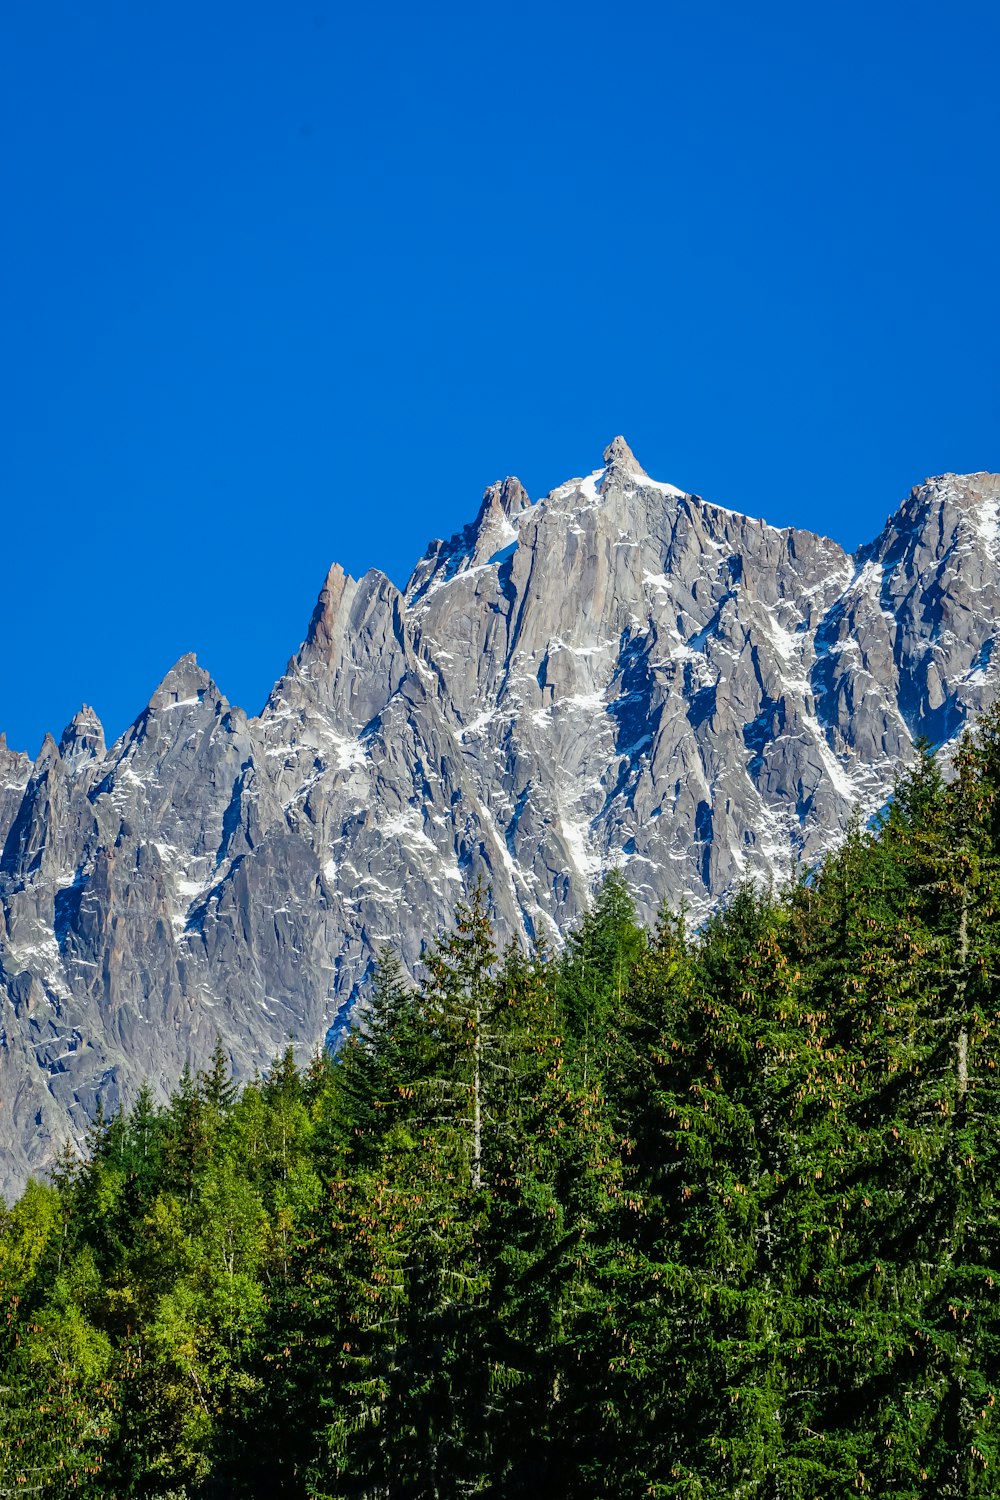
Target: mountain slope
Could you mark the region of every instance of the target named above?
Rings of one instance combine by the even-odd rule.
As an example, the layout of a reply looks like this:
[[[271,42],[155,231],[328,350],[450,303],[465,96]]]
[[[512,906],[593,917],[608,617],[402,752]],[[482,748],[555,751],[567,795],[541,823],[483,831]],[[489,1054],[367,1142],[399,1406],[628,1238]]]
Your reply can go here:
[[[256,720],[230,705],[192,656],[175,666],[127,733],[107,750],[96,715],[85,709],[34,761],[0,746],[0,1191],[10,1191],[85,1127],[99,1095],[107,1109],[147,1074],[167,1088],[187,1059],[204,1060],[218,1032],[239,1070],[265,1065],[290,1035],[313,1048],[364,982],[380,943],[394,944],[412,969],[423,932],[446,920],[457,895],[480,874],[491,885],[502,932],[549,936],[580,912],[602,870],[624,864],[645,919],[664,898],[700,917],[745,874],[783,877],[831,847],[854,812],[879,806],[918,734],[944,744],[996,696],[1000,477],[944,475],[915,489],[874,542],[851,557],[830,540],[745,517],[649,478],[620,437],[597,470],[533,504],[514,478],[488,489],[476,520],[448,542],[434,542],[402,592],[377,571],[356,582],[332,567],[302,645]]]

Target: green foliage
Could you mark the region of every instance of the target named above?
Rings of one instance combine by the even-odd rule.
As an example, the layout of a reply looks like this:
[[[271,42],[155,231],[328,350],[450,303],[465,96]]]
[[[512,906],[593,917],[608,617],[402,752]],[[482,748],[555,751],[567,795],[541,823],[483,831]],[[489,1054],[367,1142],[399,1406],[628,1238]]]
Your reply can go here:
[[[579,927],[568,935],[565,950],[557,966],[557,991],[574,1068],[585,1087],[589,1079],[604,1072],[612,1049],[614,1030],[626,990],[630,970],[641,953],[647,939],[635,921],[635,907],[625,879],[619,871],[612,871],[605,879],[593,908],[585,915]]]
[[[947,781],[924,750],[874,830],[854,828],[833,858],[783,894],[743,889],[696,935],[668,911],[647,936],[621,874],[612,874],[558,956],[497,949],[488,892],[478,887],[424,954],[424,983],[411,984],[391,953],[380,963],[371,995],[335,1060],[321,1053],[301,1070],[290,1047],[266,1077],[237,1089],[220,1043],[202,1072],[187,1071],[165,1107],[143,1088],[127,1112],[94,1121],[83,1160],[67,1151],[47,1185],[35,1182],[0,1217],[0,1493],[151,1497],[654,1496],[707,1500],[829,1500],[849,1494],[982,1500],[999,1492],[1000,1248],[1000,713],[963,744]]]

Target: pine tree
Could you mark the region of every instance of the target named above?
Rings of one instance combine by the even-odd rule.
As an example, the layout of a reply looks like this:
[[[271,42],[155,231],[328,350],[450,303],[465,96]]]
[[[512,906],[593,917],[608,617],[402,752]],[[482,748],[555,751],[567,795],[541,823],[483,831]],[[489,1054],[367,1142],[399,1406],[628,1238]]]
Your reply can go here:
[[[956,778],[945,787],[925,763],[905,785],[899,813],[890,815],[880,841],[905,872],[908,893],[899,945],[908,958],[890,986],[878,987],[885,1015],[872,1034],[867,1059],[871,1080],[864,1184],[869,1219],[858,1218],[859,1269],[868,1265],[868,1281],[857,1289],[882,1337],[869,1357],[878,1398],[870,1474],[888,1492],[967,1496],[993,1494],[999,1450],[993,1402],[998,1380],[996,1318],[991,1284],[1000,1279],[1000,1251],[988,1182],[999,1168],[996,1128],[1000,1103],[996,1081],[1000,1020],[997,998],[1000,891],[998,833],[997,722],[995,715],[958,751]]]
[[[559,995],[573,1064],[584,1087],[604,1069],[613,1047],[615,1023],[619,1015],[630,970],[644,948],[645,936],[636,923],[634,902],[622,872],[613,869],[605,878],[593,907],[586,913],[578,928],[569,934],[559,966]]]

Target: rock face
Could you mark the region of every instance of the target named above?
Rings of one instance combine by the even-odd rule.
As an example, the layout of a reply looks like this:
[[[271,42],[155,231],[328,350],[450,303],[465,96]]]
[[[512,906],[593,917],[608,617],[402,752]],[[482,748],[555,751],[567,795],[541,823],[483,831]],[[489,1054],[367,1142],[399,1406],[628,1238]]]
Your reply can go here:
[[[376,571],[356,581],[331,568],[302,646],[256,720],[230,705],[191,655],[178,662],[126,734],[108,750],[97,717],[86,707],[34,760],[0,746],[0,1192],[10,1194],[85,1128],[100,1096],[109,1111],[146,1076],[163,1092],[221,1036],[239,1072],[267,1064],[292,1036],[311,1051],[363,987],[380,944],[391,944],[415,967],[423,935],[448,921],[455,899],[480,875],[489,883],[504,932],[550,935],[580,914],[603,870],[623,865],[645,918],[666,898],[701,916],[745,875],[784,876],[819,857],[842,833],[853,811],[878,807],[919,734],[943,745],[997,695],[1000,570],[1000,476],[942,476],[915,489],[874,542],[852,557],[828,539],[750,519],[648,478],[622,438],[614,439],[600,469],[532,504],[516,478],[488,488],[476,520],[448,542],[433,542],[403,593]]]

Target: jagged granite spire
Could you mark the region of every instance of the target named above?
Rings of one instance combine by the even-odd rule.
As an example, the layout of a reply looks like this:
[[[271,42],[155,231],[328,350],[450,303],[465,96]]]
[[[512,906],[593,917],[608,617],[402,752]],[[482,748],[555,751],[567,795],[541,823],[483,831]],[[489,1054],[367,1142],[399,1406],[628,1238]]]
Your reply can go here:
[[[411,605],[435,587],[458,575],[485,564],[515,543],[523,517],[531,508],[531,500],[517,477],[509,476],[487,488],[475,520],[447,541],[434,540],[412,574],[405,591],[407,600]]]
[[[474,526],[478,529],[495,517],[502,517],[511,522],[532,504],[520,480],[513,476],[508,476],[502,480],[488,486],[484,493],[481,507]]]
[[[306,646],[318,646],[327,651],[333,649],[345,597],[353,595],[357,587],[356,581],[345,572],[339,563],[335,562],[330,568],[311,617],[306,639]]]
[[[208,672],[199,665],[194,653],[188,653],[178,660],[164,677],[150,699],[149,710],[156,711],[197,704],[207,697],[219,702],[223,698]]]
[[[106,750],[103,726],[96,712],[85,703],[64,729],[58,747],[63,760],[77,762],[83,759],[103,758]]]
[[[615,471],[621,474],[630,474],[648,477],[623,436],[617,435],[604,451],[603,458],[608,471]]]

